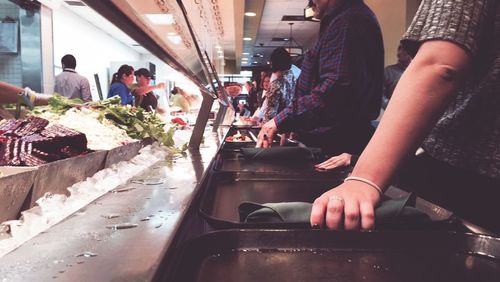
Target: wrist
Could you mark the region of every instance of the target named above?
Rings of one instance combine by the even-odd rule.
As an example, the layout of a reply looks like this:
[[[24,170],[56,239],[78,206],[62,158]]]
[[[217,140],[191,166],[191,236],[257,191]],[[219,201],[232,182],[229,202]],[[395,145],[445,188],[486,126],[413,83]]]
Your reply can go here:
[[[383,189],[381,186],[371,180],[367,178],[356,176],[350,176],[346,178],[345,177],[344,182],[353,181],[366,184],[368,186],[377,191],[380,196],[382,195],[384,190]]]

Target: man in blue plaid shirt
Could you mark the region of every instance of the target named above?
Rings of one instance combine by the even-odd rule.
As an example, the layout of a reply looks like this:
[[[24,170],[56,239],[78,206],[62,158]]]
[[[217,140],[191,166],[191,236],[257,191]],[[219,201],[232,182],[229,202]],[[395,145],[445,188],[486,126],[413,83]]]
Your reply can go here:
[[[315,17],[321,19],[319,38],[314,47],[306,52],[297,84],[292,104],[279,113],[275,118],[264,124],[259,134],[257,147],[269,147],[274,136],[277,132],[297,132],[299,140],[311,147],[319,147],[329,154],[338,154],[344,152],[359,154],[363,149],[373,134],[371,123],[379,114],[381,103],[384,62],[384,55],[381,31],[376,18],[372,11],[360,0],[312,0],[310,3],[315,13]]]

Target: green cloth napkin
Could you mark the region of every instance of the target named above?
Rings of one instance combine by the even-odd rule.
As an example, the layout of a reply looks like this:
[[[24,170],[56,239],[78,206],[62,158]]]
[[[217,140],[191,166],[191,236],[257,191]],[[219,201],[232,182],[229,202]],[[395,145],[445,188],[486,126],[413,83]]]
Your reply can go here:
[[[250,202],[244,202],[239,205],[240,222],[251,223],[309,223],[312,204],[305,202],[293,202],[267,203],[261,204]],[[377,226],[390,224],[419,223],[429,221],[428,215],[420,211],[414,207],[416,198],[414,194],[409,194],[408,196],[396,199],[384,199],[375,210],[375,218]]]
[[[321,149],[317,148],[293,147],[288,147],[278,146],[280,147],[260,148],[241,148],[241,151],[245,159],[250,160],[311,160],[321,153]]]

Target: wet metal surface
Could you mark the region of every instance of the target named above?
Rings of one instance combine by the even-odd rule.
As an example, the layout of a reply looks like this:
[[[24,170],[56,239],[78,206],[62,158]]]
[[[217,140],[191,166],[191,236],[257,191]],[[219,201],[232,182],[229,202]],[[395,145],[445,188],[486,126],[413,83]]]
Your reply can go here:
[[[18,215],[21,210],[24,201],[33,185],[37,168],[19,167],[0,167],[0,172],[6,176],[0,177],[0,222],[17,219]]]
[[[177,263],[174,273],[168,281],[260,281],[378,281],[382,282],[399,281],[465,281],[469,282],[482,281],[497,281],[500,274],[500,239],[481,235],[440,232],[395,232],[391,231],[351,232],[316,230],[232,230],[209,233],[189,242],[174,259]]]
[[[205,137],[205,144],[197,151],[191,151],[185,156],[165,160],[155,164],[146,172],[133,178],[132,180],[163,179],[161,184],[151,185],[132,183],[119,187],[124,192],[114,193],[107,193],[82,209],[84,212],[76,213],[23,245],[19,248],[0,259],[0,281],[147,281],[151,280],[165,251],[169,246],[181,218],[191,199],[192,193],[217,150],[217,134]],[[137,227],[126,229],[110,229],[105,227],[124,223],[137,224]],[[98,254],[95,256],[77,256],[85,253]],[[136,188],[126,190],[130,187]]]
[[[69,195],[67,188],[76,183],[84,180],[104,168],[104,161],[108,151],[97,151],[89,154],[57,161],[40,166],[36,175],[34,184],[30,207],[36,205],[35,201],[41,197],[47,192],[54,194],[62,194]]]
[[[105,161],[104,168],[107,168],[114,164],[124,160],[127,161],[136,156],[138,152],[143,146],[142,142],[137,141],[137,142],[130,143],[110,150],[109,151],[106,157]]]

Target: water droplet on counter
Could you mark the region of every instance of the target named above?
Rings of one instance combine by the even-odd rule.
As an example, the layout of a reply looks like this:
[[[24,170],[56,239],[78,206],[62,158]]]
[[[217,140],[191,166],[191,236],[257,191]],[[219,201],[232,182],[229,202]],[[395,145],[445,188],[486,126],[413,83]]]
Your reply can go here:
[[[180,187],[175,186],[173,187],[169,187],[165,189],[177,189]]]
[[[116,218],[120,216],[119,214],[107,214],[105,215],[100,216],[107,219],[109,219]]]
[[[154,227],[156,228],[160,228],[163,224],[164,223],[159,223],[159,224]]]
[[[64,262],[64,260],[62,259],[60,260],[54,260],[53,263],[55,264],[59,264]]]
[[[65,272],[65,270],[60,270],[59,273],[61,273],[61,274]]]
[[[88,251],[86,251],[82,253],[76,255],[75,257],[88,257],[86,258],[94,257],[98,256],[98,254]],[[79,261],[78,263],[80,263]]]
[[[53,280],[54,279],[58,278],[58,276],[52,276]]]
[[[150,217],[146,217],[140,220],[141,221],[146,221],[150,220]]]
[[[115,189],[110,191],[110,193],[118,193],[130,191],[136,189],[136,187],[123,187],[125,188],[121,188]]]
[[[106,228],[114,230],[128,229],[137,227],[138,225],[139,224],[127,223],[120,223],[122,224],[107,225]]]
[[[84,211],[78,211],[80,212],[75,212],[74,215],[75,216],[85,215],[87,213]]]
[[[85,262],[83,261],[77,261],[77,264],[83,264]]]
[[[132,180],[130,181],[131,183],[147,185],[157,185],[165,183],[166,180],[163,178],[150,178],[146,179],[142,179]]]
[[[67,267],[72,267],[74,265],[70,264],[66,264]]]

